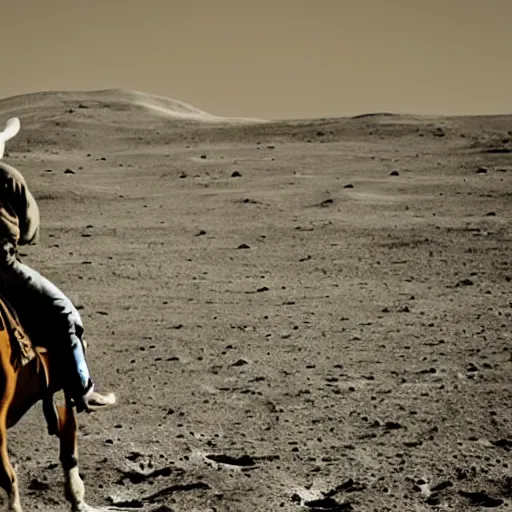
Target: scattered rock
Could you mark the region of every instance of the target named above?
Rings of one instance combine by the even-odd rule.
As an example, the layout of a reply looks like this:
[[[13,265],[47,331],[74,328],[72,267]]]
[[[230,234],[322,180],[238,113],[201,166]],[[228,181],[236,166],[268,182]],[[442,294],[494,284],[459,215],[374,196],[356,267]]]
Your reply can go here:
[[[300,496],[296,493],[295,493],[291,495],[291,500],[293,503],[297,503],[300,504],[302,500]]]
[[[403,428],[401,424],[397,422],[396,422],[389,421],[384,424],[384,428],[387,430],[394,430]]]
[[[462,280],[461,280],[455,284],[455,287],[467,286],[471,286],[475,284],[474,283],[471,279],[467,278]]]
[[[391,176],[399,176],[399,172],[395,170],[391,172],[390,175]]]
[[[487,213],[486,212],[485,216],[496,216],[496,212],[492,211]]]
[[[490,496],[484,492],[467,492],[460,489],[459,495],[469,499],[474,505],[491,508],[501,506],[504,502],[504,500],[499,498],[494,498]]]
[[[452,487],[453,487],[453,483],[449,480],[446,480],[439,483],[432,487],[431,486],[431,491],[434,492],[438,492],[445,489]]]
[[[469,474],[468,475],[468,470],[465,468],[457,467],[455,471],[456,471],[456,475],[458,480],[464,480],[468,478]]]
[[[347,184],[343,186],[345,187],[343,188],[348,189],[352,189],[354,188],[353,184]]]
[[[253,457],[247,455],[243,455],[239,457],[234,457],[227,455],[222,454],[214,455],[216,454],[205,455],[207,459],[217,463],[228,465],[244,467],[254,466],[256,463]]]
[[[478,174],[486,174],[488,171],[488,169],[484,167],[479,167],[476,172]]]
[[[75,171],[72,170],[68,168],[64,171],[64,174],[75,174]]]
[[[428,504],[434,506],[439,505],[441,501],[441,499],[438,495],[434,494],[430,496],[424,501]]]
[[[36,478],[34,478],[29,482],[28,487],[29,490],[38,491],[42,491],[50,489],[50,485]]]
[[[422,441],[406,441],[405,443],[404,441],[404,446],[411,448],[420,446],[422,445]]]
[[[353,479],[349,478],[348,480],[329,491],[322,494],[327,497],[331,497],[339,493],[345,492],[348,493],[362,491],[367,488],[365,484],[355,482]]]
[[[143,456],[143,455],[141,452],[133,451],[131,452],[124,457],[133,462]]]
[[[504,438],[493,441],[490,443],[497,447],[503,448],[508,451],[512,451],[512,440]]]
[[[240,244],[237,248],[238,249],[250,249],[250,246],[248,244],[242,243],[244,244]]]
[[[240,177],[242,176],[240,172],[236,171],[233,171],[231,175],[231,177]]]
[[[312,509],[321,511],[326,510],[333,512],[342,512],[351,511],[354,509],[350,503],[340,503],[332,498],[328,497],[314,500],[307,501],[303,504],[307,507]]]
[[[154,470],[148,473],[144,473],[137,471],[121,471],[121,476],[118,481],[118,484],[122,484],[125,479],[129,480],[131,483],[136,484],[162,476],[166,477],[171,476],[172,472],[172,468],[169,466],[167,466],[162,468]]]
[[[436,368],[432,367],[430,367],[430,368],[422,370],[421,370],[417,373],[422,374],[435,374],[437,372]]]
[[[247,360],[243,359],[239,359],[234,363],[231,365],[236,367],[239,366],[243,366],[249,364]]]

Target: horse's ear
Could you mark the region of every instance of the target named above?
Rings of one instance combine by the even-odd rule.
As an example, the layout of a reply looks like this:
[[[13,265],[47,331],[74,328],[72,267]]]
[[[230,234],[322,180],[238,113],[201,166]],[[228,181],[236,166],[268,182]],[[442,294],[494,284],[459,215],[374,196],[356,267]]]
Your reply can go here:
[[[4,130],[0,134],[0,159],[3,158],[5,147],[5,142],[11,139],[18,134],[19,130],[20,132],[21,124],[19,118],[14,117],[7,120]]]

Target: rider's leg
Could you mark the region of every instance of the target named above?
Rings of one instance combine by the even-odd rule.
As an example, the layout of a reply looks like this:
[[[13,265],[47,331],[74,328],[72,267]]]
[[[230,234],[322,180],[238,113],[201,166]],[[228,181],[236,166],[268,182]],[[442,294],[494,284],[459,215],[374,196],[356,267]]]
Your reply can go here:
[[[65,387],[70,393],[76,403],[78,412],[86,407],[87,398],[92,392],[94,387],[88,368],[81,339],[83,334],[83,325],[79,312],[65,294],[51,282],[36,271],[18,261],[13,261],[8,272],[3,272],[8,285],[12,285],[19,296],[38,307],[43,313],[40,317],[45,316],[50,320],[54,320],[52,328],[56,336],[55,344],[52,350],[58,350],[66,374],[65,379]],[[41,328],[38,324],[35,328]],[[27,322],[31,321],[27,317]]]

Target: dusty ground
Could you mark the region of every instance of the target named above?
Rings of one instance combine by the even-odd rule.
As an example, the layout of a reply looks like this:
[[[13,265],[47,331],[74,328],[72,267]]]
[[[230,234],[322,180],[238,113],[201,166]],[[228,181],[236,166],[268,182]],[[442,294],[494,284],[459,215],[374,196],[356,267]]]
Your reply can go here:
[[[81,307],[88,337],[90,366],[100,387],[117,392],[119,405],[98,415],[80,415],[80,465],[91,505],[119,503],[135,508],[181,511],[299,511],[304,510],[405,511],[506,509],[512,505],[511,359],[512,117],[436,118],[378,115],[357,118],[265,123],[208,120],[199,112],[194,120],[185,107],[148,98],[145,105],[135,105],[137,97],[123,90],[92,94],[45,94],[0,101],[2,124],[11,114],[21,117],[22,132],[8,144],[5,160],[23,172],[40,205],[43,225],[41,245],[25,250],[25,261],[53,280]],[[25,510],[65,510],[56,440],[46,435],[39,405],[10,432],[10,450],[18,468]]]

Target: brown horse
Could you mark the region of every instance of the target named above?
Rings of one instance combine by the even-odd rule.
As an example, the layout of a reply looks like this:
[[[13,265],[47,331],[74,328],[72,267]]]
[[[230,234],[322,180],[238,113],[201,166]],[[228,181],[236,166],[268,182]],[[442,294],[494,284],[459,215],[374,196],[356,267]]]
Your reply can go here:
[[[4,297],[0,295],[0,486],[7,492],[9,512],[22,512],[16,474],[10,462],[7,447],[7,430],[16,424],[35,403],[41,400],[49,434],[57,436],[60,441],[60,460],[65,476],[65,496],[71,505],[72,511],[81,512],[97,510],[87,505],[84,500],[84,485],[79,474],[78,464],[76,411],[71,399],[64,393],[65,405],[56,407],[54,394],[63,389],[62,374],[58,362],[46,348],[34,345],[20,323],[15,312]],[[115,396],[111,394],[104,396],[94,392],[91,402],[95,409],[115,403]]]

